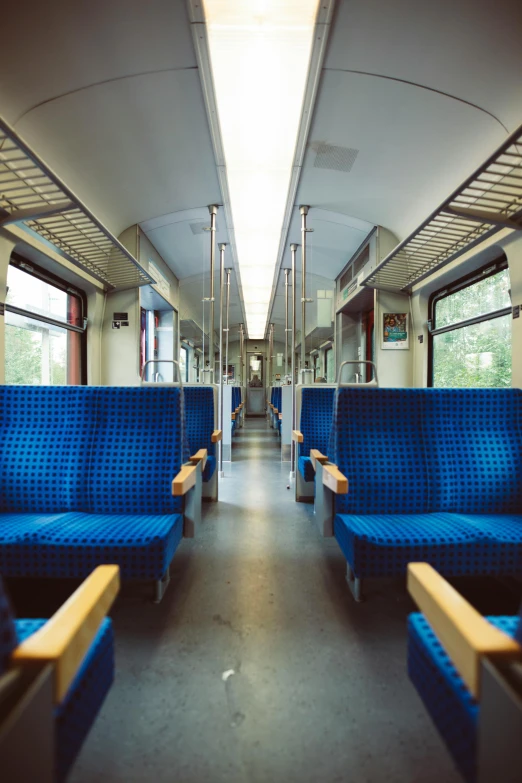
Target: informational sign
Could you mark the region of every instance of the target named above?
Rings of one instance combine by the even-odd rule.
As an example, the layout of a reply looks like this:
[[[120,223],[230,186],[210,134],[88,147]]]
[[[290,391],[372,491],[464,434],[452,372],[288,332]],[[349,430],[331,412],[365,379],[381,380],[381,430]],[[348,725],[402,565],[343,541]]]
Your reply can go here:
[[[128,328],[129,324],[128,312],[113,312],[112,329],[119,329],[123,326]]]
[[[407,313],[382,313],[382,349],[404,350],[409,348],[409,326]]]
[[[157,291],[162,296],[168,301],[170,301],[170,284],[166,277],[165,277],[150,257],[149,260],[149,271],[155,280],[156,282],[153,286]]]

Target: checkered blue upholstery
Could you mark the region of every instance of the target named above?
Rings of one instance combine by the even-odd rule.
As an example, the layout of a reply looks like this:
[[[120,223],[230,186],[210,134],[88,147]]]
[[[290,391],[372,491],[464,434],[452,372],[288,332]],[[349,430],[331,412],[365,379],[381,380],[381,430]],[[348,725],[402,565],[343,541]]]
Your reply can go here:
[[[0,386],[0,512],[26,512],[47,513],[65,511],[79,504],[84,492],[85,466],[93,443],[94,391],[85,387]]]
[[[298,458],[298,469],[301,474],[306,482],[311,482],[315,480],[315,471],[310,457],[300,456]]]
[[[409,675],[464,779],[470,783],[474,783],[476,776],[477,729],[479,708],[429,624],[422,614],[416,613],[409,616],[408,627],[408,669]],[[487,617],[491,623],[511,636],[515,635],[519,621],[518,617],[501,617]]]
[[[299,429],[303,435],[303,442],[298,445],[298,468],[305,481],[313,481],[315,477],[315,472],[309,458],[311,448],[318,449],[323,455],[328,455],[328,451],[332,421],[334,394],[335,390],[331,387],[303,387],[301,394],[301,401],[300,424]]]
[[[56,781],[64,781],[68,772],[80,750],[111,686],[114,676],[114,640],[111,619],[104,619],[100,628],[63,701],[55,707],[56,735]],[[22,642],[46,624],[44,620],[15,620],[18,641]]]
[[[0,547],[0,571],[14,577],[84,578],[96,567],[105,563],[119,564],[122,579],[158,580],[164,574],[181,540],[183,531],[183,517],[179,514],[157,515],[107,514],[90,514],[79,512],[69,512],[38,528],[18,546],[7,549]]]
[[[216,469],[215,444],[210,440],[214,429],[214,394],[213,387],[200,385],[198,386],[184,386],[183,390],[185,414],[185,430],[188,443],[189,456],[194,454],[201,448],[207,449],[208,457],[203,476],[203,481],[209,481]]]
[[[9,657],[14,649],[17,645],[17,636],[13,613],[11,607],[7,594],[4,587],[2,578],[0,576],[0,676],[6,670]]]
[[[176,387],[36,387],[2,386],[0,390],[0,422],[6,446],[0,450],[0,571],[9,576],[64,576],[82,578],[100,563],[112,562],[120,564],[123,578],[161,578],[179,542],[182,528],[182,499],[171,496],[171,482],[182,465],[183,415],[180,389]]]
[[[408,560],[427,560],[446,575],[473,574],[522,573],[522,434],[521,430],[522,394],[519,390],[479,389],[358,389],[341,387],[336,391],[329,455],[349,481],[349,494],[336,497],[335,535],[356,576],[390,576],[404,573]]]
[[[472,514],[499,514],[522,513],[522,409],[520,391],[511,389],[423,389],[424,409],[422,427],[425,441],[428,447],[426,453],[430,482],[430,507],[436,510]]]
[[[332,455],[328,455],[348,479],[349,494],[337,496],[336,511],[345,514],[418,514],[430,511],[430,486],[425,454],[426,446],[422,425],[424,410],[424,389],[366,389],[340,388],[336,391],[332,427],[334,435]]]
[[[449,576],[483,573],[489,573],[488,566],[490,541],[479,529],[468,525],[456,515],[444,513],[426,513],[422,514],[336,515],[334,522],[334,534],[344,555],[357,576],[372,577],[388,577],[405,574],[409,562],[423,561],[428,562]]]

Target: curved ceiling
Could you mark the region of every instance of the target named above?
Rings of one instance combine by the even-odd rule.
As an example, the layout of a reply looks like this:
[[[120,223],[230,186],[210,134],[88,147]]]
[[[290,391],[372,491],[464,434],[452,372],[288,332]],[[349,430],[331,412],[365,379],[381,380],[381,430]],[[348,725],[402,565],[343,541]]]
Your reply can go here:
[[[315,253],[329,276],[337,276],[369,227],[380,223],[402,239],[522,122],[522,50],[519,39],[522,26],[522,5],[514,0],[444,0],[432,5],[412,0],[338,0],[296,199],[311,206],[309,225],[316,220]],[[3,16],[2,49],[5,66],[0,72],[0,113],[115,234],[139,222],[175,273],[182,279],[198,273],[205,266],[201,254],[201,236],[189,230],[192,210],[207,219],[206,205],[222,201],[201,85],[185,3],[180,0],[97,0],[77,2],[26,0],[23,12]],[[350,170],[327,169],[316,164],[321,144],[353,150]],[[281,319],[281,275],[274,300],[273,320]],[[300,241],[299,222],[293,215],[287,241]],[[219,241],[228,241],[223,218]],[[242,320],[236,299],[236,321]],[[281,263],[288,265],[286,252]]]

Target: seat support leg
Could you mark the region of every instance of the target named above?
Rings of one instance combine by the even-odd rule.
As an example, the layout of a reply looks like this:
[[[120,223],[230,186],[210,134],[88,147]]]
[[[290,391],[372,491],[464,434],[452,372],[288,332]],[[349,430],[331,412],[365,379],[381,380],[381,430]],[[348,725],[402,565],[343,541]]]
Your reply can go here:
[[[163,597],[170,581],[170,564],[166,570],[162,578],[154,582],[155,590],[155,594],[154,603],[159,604]]]
[[[346,580],[348,584],[350,590],[356,602],[360,602],[363,600],[362,591],[362,578],[356,577],[350,565],[347,562],[347,567]]]

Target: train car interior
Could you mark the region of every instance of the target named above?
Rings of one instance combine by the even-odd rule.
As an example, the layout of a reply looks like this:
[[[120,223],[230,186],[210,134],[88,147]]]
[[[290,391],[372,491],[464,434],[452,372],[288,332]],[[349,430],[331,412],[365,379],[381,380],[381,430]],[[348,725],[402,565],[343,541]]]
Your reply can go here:
[[[0,772],[1,783],[168,783],[458,783],[520,783],[522,774],[522,5],[516,0],[442,0],[433,4],[404,0],[28,0],[2,8],[0,90]]]

